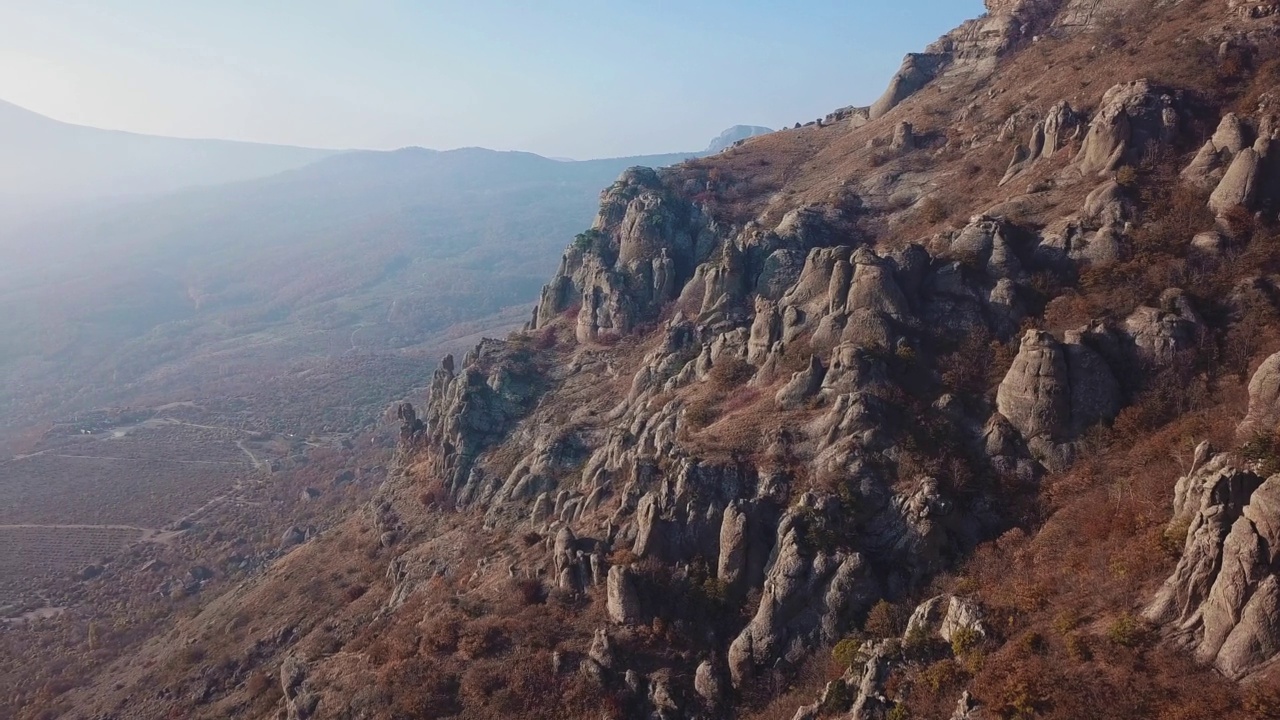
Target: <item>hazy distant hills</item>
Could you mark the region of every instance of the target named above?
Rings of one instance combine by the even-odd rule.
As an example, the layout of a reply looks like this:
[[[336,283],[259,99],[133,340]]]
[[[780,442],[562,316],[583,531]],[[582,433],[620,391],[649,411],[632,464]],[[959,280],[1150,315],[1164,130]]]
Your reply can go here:
[[[568,239],[590,225],[601,191],[630,165],[671,165],[694,153],[575,162],[556,161],[528,153],[465,149],[443,152],[414,148],[391,152],[352,151],[267,177],[183,191],[106,208],[86,207],[60,212],[56,219],[12,227],[0,241],[12,262],[0,266],[0,407],[29,415],[148,398],[176,398],[220,392],[210,377],[268,375],[299,359],[430,346],[450,325],[500,317],[499,324],[511,322],[510,308],[532,302]]]
[[[196,185],[213,185],[280,173],[333,155],[339,151],[216,140],[194,140],[151,136],[79,126],[58,121],[0,100],[0,212],[13,211],[15,207],[46,206],[69,202],[162,193]]]
[[[771,128],[760,126],[736,125],[728,129],[712,140],[705,152],[707,154],[714,154],[731,146],[738,141],[752,137],[773,132]]]

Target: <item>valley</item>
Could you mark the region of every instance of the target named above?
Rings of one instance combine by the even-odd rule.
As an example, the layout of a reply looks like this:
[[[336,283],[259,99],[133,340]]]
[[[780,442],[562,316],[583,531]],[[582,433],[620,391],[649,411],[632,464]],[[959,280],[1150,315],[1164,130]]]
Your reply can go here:
[[[4,452],[0,457],[0,693],[21,720],[148,718],[302,720],[538,719],[755,720],[1273,720],[1280,717],[1280,5],[1268,0],[986,0],[984,11],[906,57],[878,99],[775,130],[743,125],[726,130],[707,153],[575,163],[480,149],[339,154],[281,174],[31,222],[29,265],[0,290]]]

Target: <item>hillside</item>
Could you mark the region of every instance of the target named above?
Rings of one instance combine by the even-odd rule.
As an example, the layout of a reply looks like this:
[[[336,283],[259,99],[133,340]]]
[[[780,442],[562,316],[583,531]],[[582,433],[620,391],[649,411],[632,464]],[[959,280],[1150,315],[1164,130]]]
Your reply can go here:
[[[1280,718],[1280,476],[1280,6],[1251,0],[987,0],[988,12],[909,57],[880,100],[666,169],[630,168],[602,192],[594,222],[569,240],[524,330],[441,360],[422,399],[397,406],[400,439],[388,476],[365,507],[116,659],[78,688],[49,667],[10,686],[24,717],[357,718],[746,718],[775,719]],[[67,646],[88,627],[71,623],[59,629]]]

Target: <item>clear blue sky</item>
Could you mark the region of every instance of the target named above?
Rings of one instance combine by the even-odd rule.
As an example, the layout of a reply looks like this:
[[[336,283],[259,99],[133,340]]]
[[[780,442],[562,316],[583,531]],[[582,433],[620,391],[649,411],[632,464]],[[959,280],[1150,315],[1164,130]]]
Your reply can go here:
[[[0,98],[68,122],[155,134],[224,138],[328,147],[479,146],[582,158],[697,149],[733,123],[778,126],[811,119],[843,105],[868,103],[878,95],[906,52],[917,50],[983,9],[981,0],[647,0],[4,0],[0,5]]]

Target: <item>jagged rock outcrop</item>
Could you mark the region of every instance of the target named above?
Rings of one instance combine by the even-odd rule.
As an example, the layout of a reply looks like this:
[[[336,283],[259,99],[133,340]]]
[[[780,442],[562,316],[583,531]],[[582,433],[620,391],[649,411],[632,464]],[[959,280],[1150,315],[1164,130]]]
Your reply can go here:
[[[794,664],[802,658],[812,643],[830,643],[838,639],[842,619],[866,609],[880,593],[868,562],[858,553],[829,552],[815,547],[818,516],[834,511],[826,499],[810,498],[784,517],[778,526],[778,542],[770,561],[763,593],[754,617],[729,647],[728,662],[734,685],[740,687],[762,668],[769,667],[780,659]]]
[[[1189,647],[1199,661],[1212,665],[1228,677],[1241,679],[1280,653],[1280,531],[1280,475],[1264,479],[1223,455],[1209,460],[1179,481],[1171,533],[1185,527],[1186,538],[1179,564],[1144,613],[1146,618],[1165,627],[1174,640]]]
[[[1248,387],[1248,410],[1245,418],[1238,428],[1238,435],[1248,440],[1257,435],[1264,436],[1275,433],[1280,424],[1280,352],[1268,357],[1253,374]]]
[[[986,638],[989,633],[983,619],[983,615],[979,606],[971,600],[957,596],[937,596],[918,605],[908,620],[904,638],[936,636],[950,644],[960,631],[972,633],[975,638]]]
[[[591,229],[581,235],[563,256],[559,271],[544,289],[531,327],[542,328],[566,310],[577,309],[575,332],[579,343],[624,335],[642,320],[652,318],[664,303],[673,299],[697,266],[707,258],[710,247],[702,238],[708,226],[696,206],[667,189],[660,175],[649,167],[628,169],[603,195],[600,210]]]
[[[320,701],[320,697],[308,689],[307,684],[308,668],[303,662],[293,656],[289,656],[282,664],[280,670],[281,689],[284,697],[287,720],[306,720],[313,716]]]
[[[613,622],[624,625],[634,624],[643,621],[642,609],[635,585],[634,573],[628,566],[615,566],[609,569],[607,584],[607,602],[606,606],[609,617]]]
[[[883,116],[907,98],[917,92],[934,79],[950,59],[942,53],[914,53],[906,56],[898,72],[891,78],[889,86],[879,99],[872,104],[869,113],[872,120]]]
[[[1170,365],[1199,341],[1203,325],[1185,295],[1174,290],[1118,321],[1098,320],[1060,337],[1029,330],[996,393],[996,413],[971,388],[987,380],[944,354],[1011,340],[1083,263],[1124,262],[1147,196],[1124,177],[1097,179],[1175,143],[1183,121],[1180,95],[1143,80],[1111,88],[1090,120],[1059,101],[1041,116],[1005,180],[1079,142],[1082,147],[1066,170],[1040,176],[1036,187],[914,244],[892,235],[896,210],[948,189],[925,166],[961,148],[991,143],[979,136],[939,148],[937,126],[919,137],[905,115],[875,126],[875,146],[892,145],[894,166],[867,178],[847,177],[791,201],[791,188],[760,190],[744,178],[718,179],[705,171],[630,169],[604,193],[594,227],[575,240],[543,294],[529,334],[501,349],[484,345],[460,366],[438,370],[422,421],[410,412],[403,418],[461,504],[480,504],[495,527],[510,517],[543,538],[549,583],[580,600],[602,583],[606,615],[621,638],[665,613],[652,570],[661,564],[680,580],[694,578],[751,618],[744,628],[708,628],[705,644],[665,675],[622,668],[606,637],[596,636],[583,668],[609,683],[629,677],[630,699],[656,716],[674,716],[685,697],[717,711],[733,699],[729,689],[798,667],[815,649],[845,637],[851,623],[878,599],[906,597],[1008,526],[988,488],[959,487],[932,452],[964,454],[965,473],[1032,485],[1046,472],[1065,468],[1085,445],[1076,442],[1087,429],[1114,418],[1148,372]],[[925,85],[984,73],[1002,53],[1072,14],[1071,28],[1097,23],[1087,2],[993,2],[992,16],[970,24],[907,61],[884,97],[865,114],[872,124]],[[893,661],[891,646],[871,646],[844,681],[855,717],[880,718],[892,705],[880,687]],[[911,628],[949,640],[962,631],[988,636],[979,605],[947,595],[920,606]],[[533,337],[564,365],[544,381],[558,393],[543,403],[526,355]],[[1248,159],[1247,127],[1226,126],[1215,139],[1225,153]],[[768,194],[741,205],[715,202],[719,186],[730,181],[738,192]],[[751,143],[731,156],[771,142],[837,133],[828,128]],[[961,697],[956,717],[979,717],[972,698]]]
[[[1215,133],[1201,148],[1182,174],[1184,180],[1205,190],[1211,190],[1220,182],[1226,169],[1236,155],[1253,144],[1253,131],[1243,118],[1234,113],[1228,113],[1223,116]]]
[[[1084,342],[1080,334],[1070,334],[1065,343],[1060,343],[1046,332],[1029,330],[1022,338],[1018,354],[998,389],[996,401],[998,410],[1027,440],[1039,438],[1051,442],[1068,440],[1094,423],[1111,419],[1119,411],[1120,387],[1105,360]]]
[[[447,488],[460,497],[475,498],[496,492],[500,479],[472,475],[478,456],[505,437],[516,421],[523,416],[539,392],[539,376],[532,366],[528,352],[498,341],[484,341],[466,358],[460,371],[455,374],[452,358],[447,358],[433,376],[428,403],[422,419],[424,442],[437,450],[433,459],[435,469]]]
[[[1173,92],[1143,79],[1111,87],[1104,95],[1097,111],[1091,121],[1075,164],[1080,173],[1087,175],[1108,173],[1126,164],[1137,165],[1149,149],[1172,143],[1180,129],[1180,118],[1177,97]]]
[[[896,705],[886,694],[886,682],[894,669],[907,661],[900,649],[905,645],[918,644],[930,638],[940,638],[949,644],[963,632],[972,633],[964,642],[977,643],[989,635],[981,617],[981,611],[975,602],[955,596],[939,596],[923,602],[914,610],[902,637],[868,642],[862,645],[848,670],[839,678],[828,683],[816,703],[800,707],[792,720],[817,720],[832,713],[846,713],[838,716],[855,720],[878,720]],[[980,720],[984,715],[975,700],[965,691],[957,703],[953,717],[962,720]]]
[[[1048,110],[1040,121],[1036,123],[1026,146],[1019,146],[1000,184],[1004,185],[1043,158],[1051,157],[1080,136],[1084,123],[1067,101],[1060,101]]]
[[[904,100],[944,74],[983,76],[995,71],[997,59],[1014,47],[1031,40],[1039,33],[1052,28],[1061,33],[1075,33],[1094,27],[1104,19],[1107,10],[1125,5],[1125,0],[987,0],[988,13],[980,18],[967,21],[929,46],[925,52],[908,55],[886,91],[870,108],[870,119],[882,117]]]
[[[1170,365],[1180,353],[1191,348],[1196,344],[1202,324],[1185,293],[1175,289],[1163,293],[1158,307],[1143,306],[1136,309],[1124,322],[1124,330],[1133,343],[1137,358],[1142,363],[1157,367]]]

